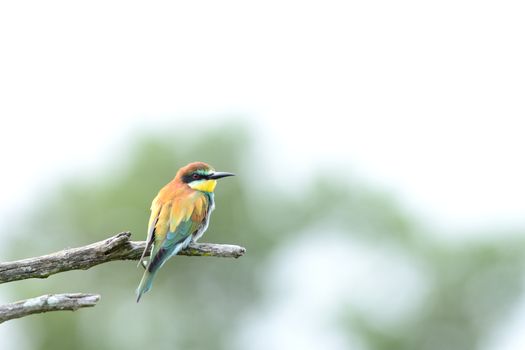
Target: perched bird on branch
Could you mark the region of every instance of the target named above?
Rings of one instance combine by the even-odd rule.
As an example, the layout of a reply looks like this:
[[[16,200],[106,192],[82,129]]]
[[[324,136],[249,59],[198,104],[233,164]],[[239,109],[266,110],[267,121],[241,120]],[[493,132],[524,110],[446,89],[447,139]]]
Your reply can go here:
[[[146,253],[151,246],[152,251],[143,276],[136,292],[138,302],[144,293],[150,290],[156,273],[168,259],[187,247],[190,243],[198,240],[206,230],[209,223],[210,215],[214,208],[214,190],[218,179],[235,175],[227,172],[217,172],[208,164],[201,162],[194,162],[180,169],[173,180],[161,189],[153,201],[151,207],[151,214],[148,227],[147,244],[138,265],[143,262]]]

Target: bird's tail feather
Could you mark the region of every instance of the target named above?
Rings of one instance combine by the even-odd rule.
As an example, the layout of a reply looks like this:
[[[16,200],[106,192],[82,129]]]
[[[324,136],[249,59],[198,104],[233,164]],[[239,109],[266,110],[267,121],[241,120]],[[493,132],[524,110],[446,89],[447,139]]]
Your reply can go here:
[[[174,245],[167,248],[160,248],[159,251],[152,255],[144,273],[140,283],[136,291],[137,297],[137,303],[139,302],[143,294],[150,290],[152,286],[153,280],[157,272],[170,257],[177,254],[182,249],[188,246],[191,241],[191,235],[182,241],[177,243]]]
[[[150,272],[149,269],[146,269],[141,280],[139,285],[136,291],[137,297],[137,303],[139,302],[143,294],[150,290],[151,289],[154,277],[155,277],[156,271]]]

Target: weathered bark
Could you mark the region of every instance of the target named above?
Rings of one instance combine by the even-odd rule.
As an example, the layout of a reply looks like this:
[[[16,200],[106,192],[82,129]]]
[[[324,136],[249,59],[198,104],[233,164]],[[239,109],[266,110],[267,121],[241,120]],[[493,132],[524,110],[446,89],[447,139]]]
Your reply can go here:
[[[147,244],[143,241],[129,241],[131,234],[126,231],[104,240],[82,247],[67,249],[47,255],[9,262],[0,263],[0,284],[30,278],[46,278],[51,275],[70,270],[87,269],[100,264],[116,260],[138,260]],[[196,256],[232,257],[237,258],[245,254],[245,248],[234,245],[203,243],[193,243],[186,249],[180,252],[179,255]]]
[[[43,256],[8,262],[0,263],[0,284],[30,278],[46,278],[51,275],[62,272],[81,269],[85,270],[100,264],[116,260],[139,260],[147,243],[143,241],[130,241],[131,232],[123,232],[105,240],[81,247],[67,249]],[[51,294],[7,304],[0,306],[0,323],[8,320],[42,312],[66,310],[75,310],[79,308],[95,306],[101,297],[95,294],[75,293],[66,294]],[[197,256],[231,257],[236,258],[244,255],[245,248],[234,245],[203,243],[193,243],[186,249],[181,251],[178,255]],[[145,256],[150,256],[148,251]]]
[[[42,313],[52,311],[56,311],[69,310],[74,311],[80,308],[91,307],[95,306],[100,299],[100,295],[80,293],[73,293],[69,294],[53,294],[43,295],[38,297],[7,304],[0,305],[0,324],[8,320],[14,319],[38,313]]]

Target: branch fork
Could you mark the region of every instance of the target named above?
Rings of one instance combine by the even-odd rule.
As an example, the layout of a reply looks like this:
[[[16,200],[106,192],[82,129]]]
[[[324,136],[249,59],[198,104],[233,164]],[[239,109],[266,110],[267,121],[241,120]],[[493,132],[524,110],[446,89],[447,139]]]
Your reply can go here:
[[[130,241],[131,232],[122,232],[107,239],[81,247],[67,249],[47,255],[9,262],[0,263],[0,284],[20,280],[32,278],[46,278],[54,274],[72,270],[86,270],[97,265],[117,260],[139,260],[146,245],[146,241]],[[51,294],[3,305],[0,305],[0,322],[33,314],[51,311],[70,310],[93,306],[100,300],[100,295],[81,293],[68,293],[64,294]],[[207,256],[239,258],[245,254],[246,248],[235,245],[204,243],[192,243],[185,249],[181,251],[178,255],[195,256]],[[145,255],[149,256],[150,250]]]

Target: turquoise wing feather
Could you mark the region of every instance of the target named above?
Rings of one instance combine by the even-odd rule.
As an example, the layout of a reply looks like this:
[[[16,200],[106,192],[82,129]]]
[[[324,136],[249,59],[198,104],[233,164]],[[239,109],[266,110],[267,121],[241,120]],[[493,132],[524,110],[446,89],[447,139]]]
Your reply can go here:
[[[160,244],[154,243],[152,258],[151,258],[147,268],[149,272],[154,272],[161,268],[166,261],[171,257],[176,254],[182,249],[186,248],[189,243],[190,243],[192,234],[195,230],[195,224],[191,219],[180,223],[177,227],[175,232],[168,232],[164,241]]]
[[[191,242],[192,238],[192,234],[198,230],[201,223],[196,223],[190,219],[180,222],[175,231],[176,232],[168,232],[162,242],[155,242],[153,245],[151,257],[148,263],[142,279],[137,290],[137,302],[139,301],[142,295],[151,289],[153,280],[157,272],[169,258],[179,253],[179,251],[186,248]]]
[[[137,290],[137,303],[143,294],[151,289],[152,283],[156,273],[170,257],[179,253],[180,250],[186,248],[192,240],[194,234],[203,229],[206,222],[209,211],[210,202],[207,196],[197,192],[190,195],[183,195],[179,193],[167,191],[167,195],[174,197],[167,200],[161,200],[155,199],[153,203],[148,234],[148,245],[152,245],[151,255],[147,265],[144,274]],[[164,194],[159,194],[157,197],[165,196],[163,190],[160,191]]]

